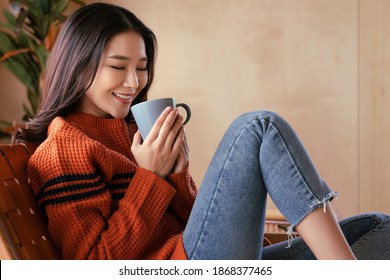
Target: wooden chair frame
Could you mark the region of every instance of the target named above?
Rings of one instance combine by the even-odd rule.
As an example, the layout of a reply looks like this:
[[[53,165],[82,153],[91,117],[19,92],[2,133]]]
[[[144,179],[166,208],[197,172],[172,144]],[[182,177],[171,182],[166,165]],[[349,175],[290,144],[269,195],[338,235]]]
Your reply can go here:
[[[58,250],[54,245],[47,232],[47,220],[44,214],[39,208],[32,191],[27,174],[27,161],[35,150],[36,146],[32,145],[16,144],[0,144],[0,227],[2,246],[3,250],[2,254],[2,258],[17,259],[59,259],[60,257]]]

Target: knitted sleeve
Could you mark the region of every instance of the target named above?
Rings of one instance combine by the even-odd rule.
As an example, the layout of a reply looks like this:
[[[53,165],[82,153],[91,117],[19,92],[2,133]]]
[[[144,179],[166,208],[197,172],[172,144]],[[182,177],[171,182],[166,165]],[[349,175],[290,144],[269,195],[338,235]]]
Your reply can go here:
[[[100,144],[80,141],[75,137],[53,141],[39,148],[29,161],[28,170],[32,186],[40,204],[45,207],[48,218],[49,233],[61,251],[64,259],[138,259],[155,236],[152,235],[177,191],[166,181],[153,173],[141,168],[134,168],[133,173],[120,169],[121,164],[113,164],[123,160],[120,154],[110,153]],[[112,212],[112,188],[121,188],[121,182],[126,176],[131,178],[130,184],[125,186],[126,190],[124,197],[120,199],[116,209]],[[122,173],[123,178],[113,178],[115,168],[115,174]]]
[[[184,226],[186,224],[189,218],[190,213],[197,194],[197,189],[195,184],[189,172],[188,166],[186,169],[179,173],[172,174],[168,175],[166,179],[175,189],[176,193],[170,205],[173,210],[181,220]]]

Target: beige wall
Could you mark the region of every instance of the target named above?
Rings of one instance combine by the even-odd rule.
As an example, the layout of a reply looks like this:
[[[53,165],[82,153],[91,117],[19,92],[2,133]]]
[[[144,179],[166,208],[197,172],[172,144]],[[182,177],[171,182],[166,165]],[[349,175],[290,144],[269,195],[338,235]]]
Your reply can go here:
[[[365,0],[360,2],[360,13],[359,22],[360,26],[359,39],[359,120],[359,191],[360,195],[358,204],[361,211],[369,211],[372,209],[379,209],[385,211],[390,212],[390,147],[389,143],[390,131],[390,54],[390,20],[389,16],[390,8],[390,1],[384,0]]]
[[[389,84],[386,74],[390,74],[389,21],[385,15],[390,12],[390,2],[385,0],[163,0],[116,0],[111,2],[119,4],[133,11],[153,29],[159,39],[159,55],[156,78],[150,97],[172,96],[189,104],[193,111],[192,121],[186,126],[191,152],[191,171],[198,186],[216,147],[226,128],[234,118],[245,111],[261,109],[274,110],[286,118],[296,129],[324,179],[341,196],[333,203],[343,217],[365,211],[390,211],[390,179],[387,171],[390,166],[390,148],[386,145],[390,132],[389,114],[386,109],[390,105],[389,94]],[[0,119],[7,117],[19,118],[21,114],[19,105],[10,105],[20,103],[21,95],[9,90],[15,83],[0,65]]]

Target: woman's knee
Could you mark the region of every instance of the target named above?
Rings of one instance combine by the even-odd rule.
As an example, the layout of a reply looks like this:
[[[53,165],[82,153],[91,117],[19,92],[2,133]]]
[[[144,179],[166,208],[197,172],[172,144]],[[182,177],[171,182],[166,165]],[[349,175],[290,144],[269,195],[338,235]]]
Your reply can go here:
[[[265,134],[269,128],[271,126],[281,133],[290,136],[291,134],[295,134],[294,130],[288,122],[287,120],[286,120],[276,112],[265,110],[261,110],[259,111],[254,111],[245,113],[237,117],[231,126],[235,129],[242,129],[251,125],[261,130],[261,134]]]
[[[266,110],[261,110],[259,111],[253,111],[244,113],[240,115],[234,120],[233,125],[238,124],[242,126],[245,126],[252,123],[263,123],[267,124],[271,123],[275,125],[276,126],[283,125],[288,125],[287,121],[285,119],[275,112]]]
[[[272,111],[264,110],[260,110],[258,111],[252,111],[244,113],[237,117],[235,121],[239,121],[240,122],[244,121],[249,122],[256,120],[263,120],[263,119],[271,122],[272,121],[282,119],[281,116],[276,113]]]

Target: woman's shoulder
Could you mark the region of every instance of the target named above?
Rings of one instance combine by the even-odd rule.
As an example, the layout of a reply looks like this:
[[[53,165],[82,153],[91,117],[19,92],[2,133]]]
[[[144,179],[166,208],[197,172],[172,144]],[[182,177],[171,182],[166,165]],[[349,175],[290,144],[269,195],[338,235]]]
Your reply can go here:
[[[77,156],[82,155],[86,153],[90,154],[89,150],[98,149],[102,148],[102,144],[92,139],[85,134],[80,126],[76,125],[62,117],[56,117],[49,126],[48,131],[48,135],[46,139],[38,146],[32,157],[58,157],[58,154],[62,155],[60,154],[71,156]]]
[[[29,173],[32,175],[34,174],[44,182],[53,178],[67,174],[77,174],[81,172],[87,174],[92,173],[94,161],[109,163],[107,156],[106,148],[100,143],[89,138],[81,131],[65,120],[61,118],[56,118],[52,123],[52,130],[48,136],[37,148],[30,158],[28,164]]]
[[[48,139],[53,138],[76,138],[74,139],[81,138],[79,137],[84,138],[85,134],[80,126],[80,124],[76,124],[70,121],[63,117],[59,116],[57,116],[50,124],[48,128]]]

